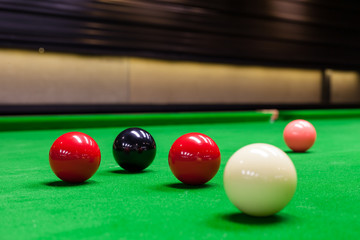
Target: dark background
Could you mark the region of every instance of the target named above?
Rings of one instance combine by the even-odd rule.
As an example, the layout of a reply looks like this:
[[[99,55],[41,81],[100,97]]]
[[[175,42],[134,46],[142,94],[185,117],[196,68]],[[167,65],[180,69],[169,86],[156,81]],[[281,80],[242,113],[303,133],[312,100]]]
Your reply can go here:
[[[131,56],[173,60],[181,60],[248,65],[254,65],[311,68],[323,70],[322,103],[314,105],[221,105],[131,105],[112,105],[10,106],[0,106],[0,114],[108,112],[180,111],[200,111],[269,108],[289,109],[294,107],[298,108],[359,107],[358,103],[339,106],[330,105],[330,76],[325,75],[325,69],[358,70],[360,66],[360,1],[294,0],[210,0],[206,1],[174,0],[155,1],[141,0],[110,1],[102,0],[49,0],[39,1],[17,0],[0,1],[0,48],[24,49],[38,51],[42,49],[46,51],[98,55]]]
[[[292,0],[249,0],[225,1],[173,0],[159,1],[137,0],[120,1],[62,0],[33,1],[23,0],[0,1],[0,47],[34,49],[43,48],[47,51],[55,51],[88,54],[136,56],[158,58],[246,64],[253,64],[323,68],[356,69],[360,68],[360,1]]]

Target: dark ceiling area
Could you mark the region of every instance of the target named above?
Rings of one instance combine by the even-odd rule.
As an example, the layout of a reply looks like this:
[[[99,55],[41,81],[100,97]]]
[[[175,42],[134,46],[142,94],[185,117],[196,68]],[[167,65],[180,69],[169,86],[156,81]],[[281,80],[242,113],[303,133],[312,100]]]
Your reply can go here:
[[[295,0],[291,1],[281,0],[233,0],[221,1],[210,0],[206,1],[174,0],[155,1],[141,0],[60,0],[35,1],[19,0],[0,1],[0,48],[9,48],[39,50],[96,55],[135,56],[167,59],[244,64],[252,64],[317,68],[360,69],[360,1]]]

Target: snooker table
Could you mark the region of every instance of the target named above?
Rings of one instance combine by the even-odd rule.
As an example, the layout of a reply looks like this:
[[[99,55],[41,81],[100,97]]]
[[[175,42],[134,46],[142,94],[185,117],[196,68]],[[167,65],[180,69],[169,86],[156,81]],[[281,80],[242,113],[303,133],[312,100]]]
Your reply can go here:
[[[132,114],[73,115],[45,116],[10,116],[0,117],[0,185],[0,239],[207,239],[360,239],[360,109],[344,110],[316,110],[280,111],[279,119],[274,122],[269,121],[270,114],[259,112],[231,112]],[[225,164],[231,155],[242,146],[257,142],[273,144],[286,152],[292,160],[297,170],[298,184],[294,197],[284,209],[274,216],[263,218],[250,217],[243,214],[232,205],[225,194],[222,181]],[[201,186],[188,186],[181,183],[172,175],[168,165],[168,152],[173,142],[180,136],[189,132],[201,132],[211,137],[219,147],[222,158],[219,173],[208,183]],[[50,169],[48,158],[49,149],[57,137],[68,131],[81,131],[93,137],[101,149],[102,157],[99,169],[91,179],[82,184],[70,184],[60,181]],[[134,126],[144,128],[152,134],[157,144],[157,154],[153,164],[141,173],[129,173],[119,168],[112,155],[112,144],[118,133],[126,128]],[[317,139],[313,147],[306,153],[292,153],[283,142],[282,132],[288,121],[299,118],[309,120],[317,130]]]

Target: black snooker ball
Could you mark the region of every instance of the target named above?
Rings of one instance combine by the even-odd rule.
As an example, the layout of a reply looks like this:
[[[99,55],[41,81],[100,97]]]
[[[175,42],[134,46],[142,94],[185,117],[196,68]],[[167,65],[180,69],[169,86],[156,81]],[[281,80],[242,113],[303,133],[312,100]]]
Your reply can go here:
[[[115,159],[119,166],[126,170],[130,172],[138,172],[143,170],[149,166],[153,161],[155,157],[156,153],[156,144],[154,139],[149,132],[143,129],[139,128],[128,128],[120,133],[116,138],[113,145],[113,154]]]

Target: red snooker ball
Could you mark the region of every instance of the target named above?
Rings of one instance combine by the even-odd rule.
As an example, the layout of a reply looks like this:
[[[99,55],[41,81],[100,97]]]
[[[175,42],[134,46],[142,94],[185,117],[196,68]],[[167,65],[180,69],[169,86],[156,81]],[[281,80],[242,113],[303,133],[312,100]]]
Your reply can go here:
[[[289,123],[288,124],[285,128],[283,134],[284,139],[287,146],[295,152],[304,152],[308,150],[314,143],[316,139],[316,131],[313,125],[309,122],[305,120],[295,120]]]
[[[100,149],[94,139],[84,133],[78,132],[69,132],[56,139],[50,149],[49,156],[50,167],[57,177],[64,181],[72,183],[81,183],[93,176],[99,167],[101,159]]]
[[[173,144],[169,152],[168,162],[172,172],[177,179],[186,184],[193,185],[198,185],[206,183],[214,177],[218,171],[220,166],[220,152],[216,143],[209,137],[200,133],[188,133],[178,138]]]

